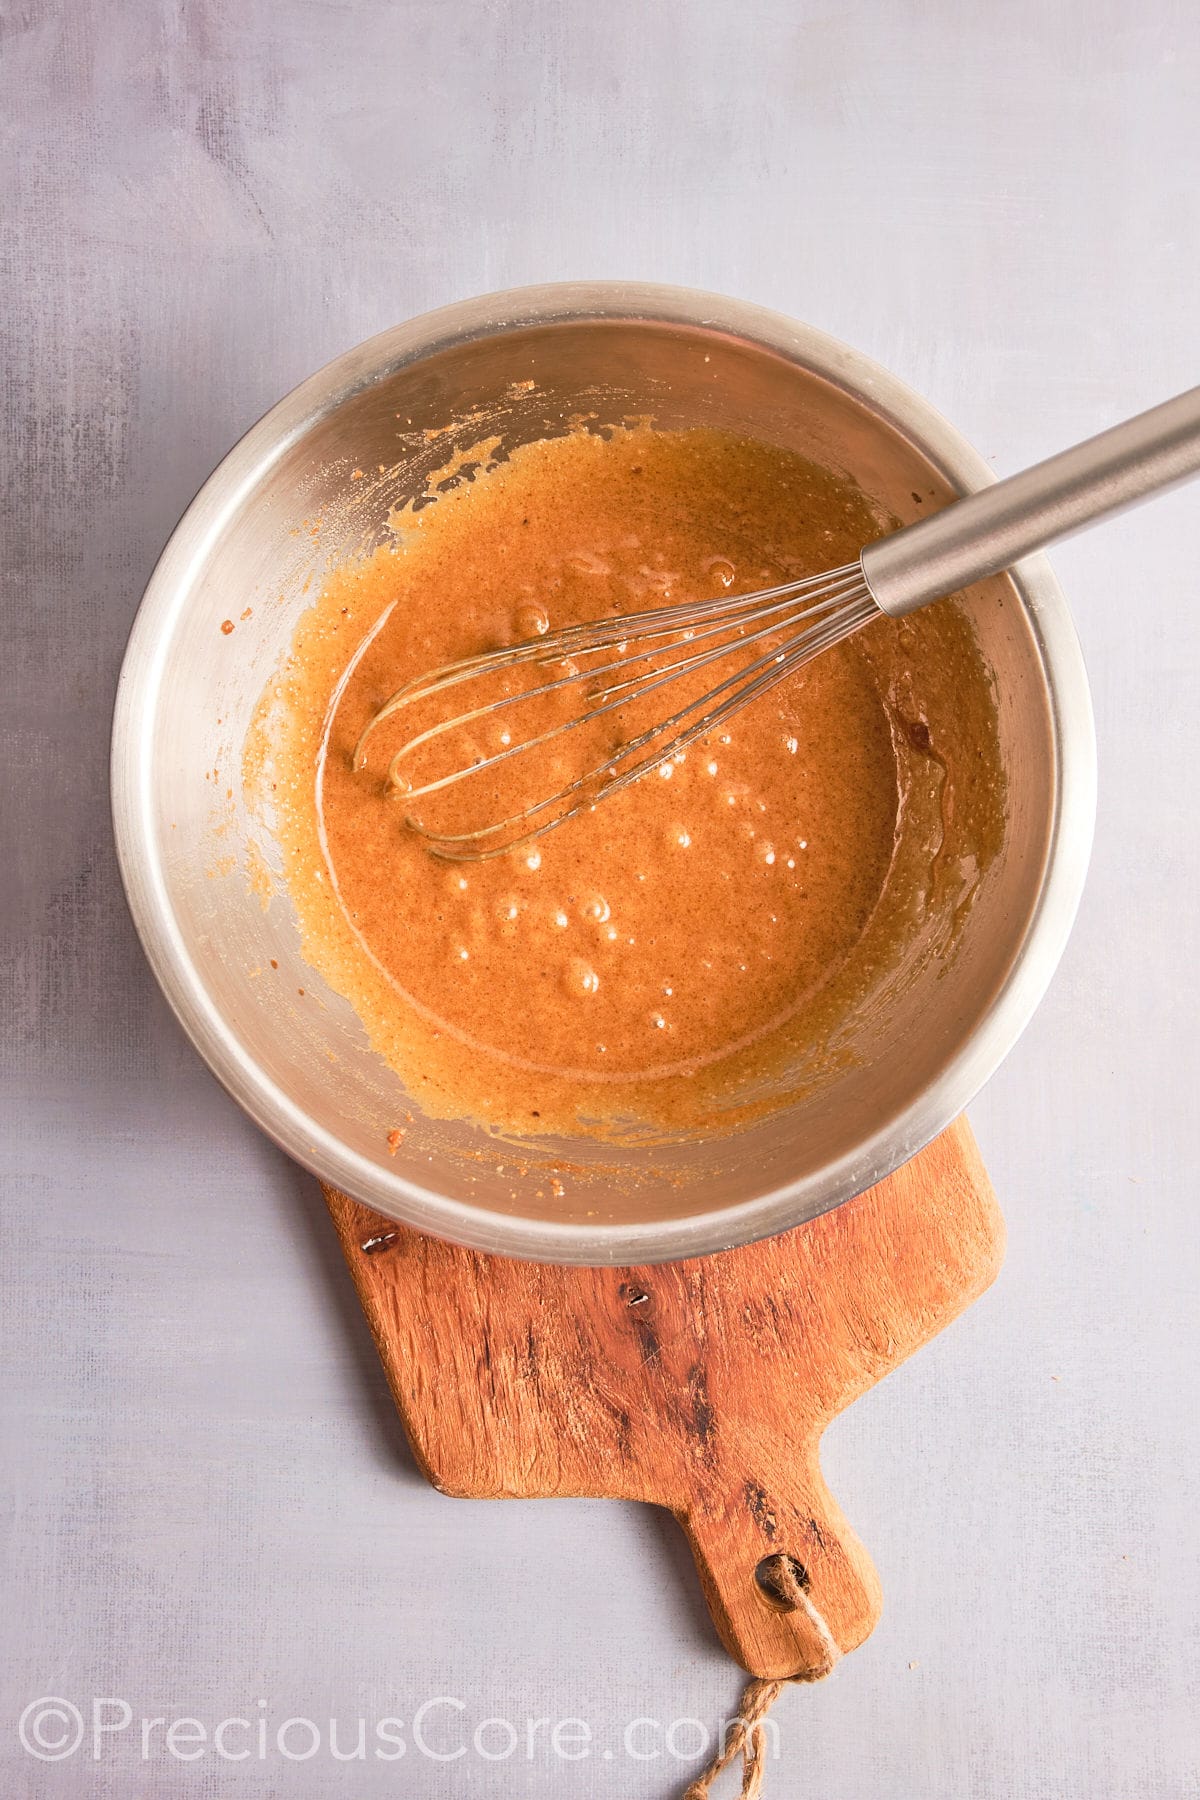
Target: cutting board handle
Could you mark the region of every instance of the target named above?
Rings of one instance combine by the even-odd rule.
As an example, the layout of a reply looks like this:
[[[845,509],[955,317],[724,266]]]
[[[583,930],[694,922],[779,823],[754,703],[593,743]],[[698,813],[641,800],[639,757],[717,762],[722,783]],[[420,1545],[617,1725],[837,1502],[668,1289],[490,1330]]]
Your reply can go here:
[[[818,1622],[823,1621],[839,1650],[848,1651],[864,1641],[879,1618],[882,1596],[876,1570],[820,1475],[815,1441],[802,1464],[789,1466],[785,1496],[748,1476],[739,1493],[705,1495],[679,1517],[692,1550],[714,1623],[728,1651],[744,1667],[777,1677],[828,1672],[829,1652]],[[790,1607],[773,1583],[768,1558],[784,1555],[817,1616]]]

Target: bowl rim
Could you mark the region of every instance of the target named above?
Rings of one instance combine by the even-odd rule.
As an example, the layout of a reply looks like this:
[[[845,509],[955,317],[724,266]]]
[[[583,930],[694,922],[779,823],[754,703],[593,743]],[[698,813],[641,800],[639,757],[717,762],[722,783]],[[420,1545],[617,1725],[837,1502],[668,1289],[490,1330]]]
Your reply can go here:
[[[933,406],[882,366],[823,331],[749,302],[682,287],[623,281],[558,282],[488,294],[437,309],[377,334],[337,357],[282,398],[227,452],[184,513],[156,564],[134,619],[118,681],[111,746],[111,802],[119,868],[133,921],[159,985],[184,1030],[221,1084],[272,1140],[315,1175],[389,1217],[462,1245],[520,1258],[591,1265],[661,1262],[703,1254],[773,1235],[841,1204],[898,1168],[954,1120],[992,1074],[1033,1015],[1065,947],[1082,892],[1096,812],[1096,758],[1093,715],[1082,653],[1064,595],[1044,555],[1028,557],[1010,571],[1035,634],[1045,676],[1056,760],[1054,805],[1041,887],[1021,946],[985,1012],[934,1082],[835,1163],[748,1201],[666,1221],[578,1224],[508,1214],[455,1199],[376,1166],[322,1127],[274,1081],[230,1030],[195,968],[171,909],[150,806],[153,726],[166,653],[193,584],[228,521],[273,465],[319,418],[408,364],[473,340],[546,323],[624,320],[720,331],[794,361],[866,404],[919,448],[952,487],[967,493],[996,479],[985,460]]]

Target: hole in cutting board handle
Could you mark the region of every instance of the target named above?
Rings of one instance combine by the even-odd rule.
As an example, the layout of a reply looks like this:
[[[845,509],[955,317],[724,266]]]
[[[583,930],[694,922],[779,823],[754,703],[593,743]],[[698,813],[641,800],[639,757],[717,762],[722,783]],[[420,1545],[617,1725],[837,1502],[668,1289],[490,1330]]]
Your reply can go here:
[[[784,1561],[797,1585],[806,1593],[810,1588],[810,1580],[807,1569],[798,1559],[785,1554],[776,1553],[762,1559],[755,1568],[754,1574],[756,1583],[763,1596],[779,1611],[795,1611],[794,1602],[790,1600],[779,1584],[776,1563]]]

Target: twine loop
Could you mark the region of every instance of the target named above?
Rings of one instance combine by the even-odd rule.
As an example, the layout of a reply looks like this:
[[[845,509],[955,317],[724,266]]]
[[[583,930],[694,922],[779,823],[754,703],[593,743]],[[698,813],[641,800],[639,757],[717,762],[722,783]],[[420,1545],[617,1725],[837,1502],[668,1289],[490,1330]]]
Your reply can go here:
[[[726,1730],[723,1741],[707,1768],[687,1786],[681,1800],[709,1800],[713,1782],[740,1756],[743,1762],[739,1800],[756,1800],[763,1790],[765,1764],[761,1723],[785,1686],[793,1682],[810,1683],[827,1677],[842,1654],[828,1624],[799,1579],[790,1558],[778,1554],[768,1559],[764,1570],[769,1576],[770,1584],[788,1610],[804,1613],[812,1627],[823,1652],[819,1662],[790,1677],[770,1679],[752,1678],[744,1689],[737,1719]]]

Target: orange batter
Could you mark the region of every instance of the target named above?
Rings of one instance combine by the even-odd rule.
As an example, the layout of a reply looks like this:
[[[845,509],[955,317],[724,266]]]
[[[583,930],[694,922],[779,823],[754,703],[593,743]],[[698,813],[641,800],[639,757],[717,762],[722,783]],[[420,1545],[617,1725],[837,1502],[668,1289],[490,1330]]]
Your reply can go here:
[[[383,785],[388,758],[414,727],[405,716],[379,727],[360,770],[351,755],[362,729],[399,684],[436,665],[597,615],[765,586],[848,562],[881,527],[856,488],[783,451],[700,430],[672,433],[641,427],[599,435],[584,431],[520,448],[397,519],[395,538],[368,559],[337,570],[299,626],[271,729],[285,870],[309,958],[355,1006],[372,1040],[428,1112],[481,1118],[510,1133],[700,1131],[787,1096],[836,1048],[840,1027],[916,945],[945,954],[976,882],[1000,842],[1002,795],[991,689],[965,614],[947,602],[902,624],[879,620],[623,793],[515,853],[468,867],[438,862],[404,825],[405,803]],[[450,829],[496,816],[466,785],[420,811]],[[563,752],[517,778],[539,786],[574,769]],[[504,722],[493,723],[476,747],[496,749]]]

